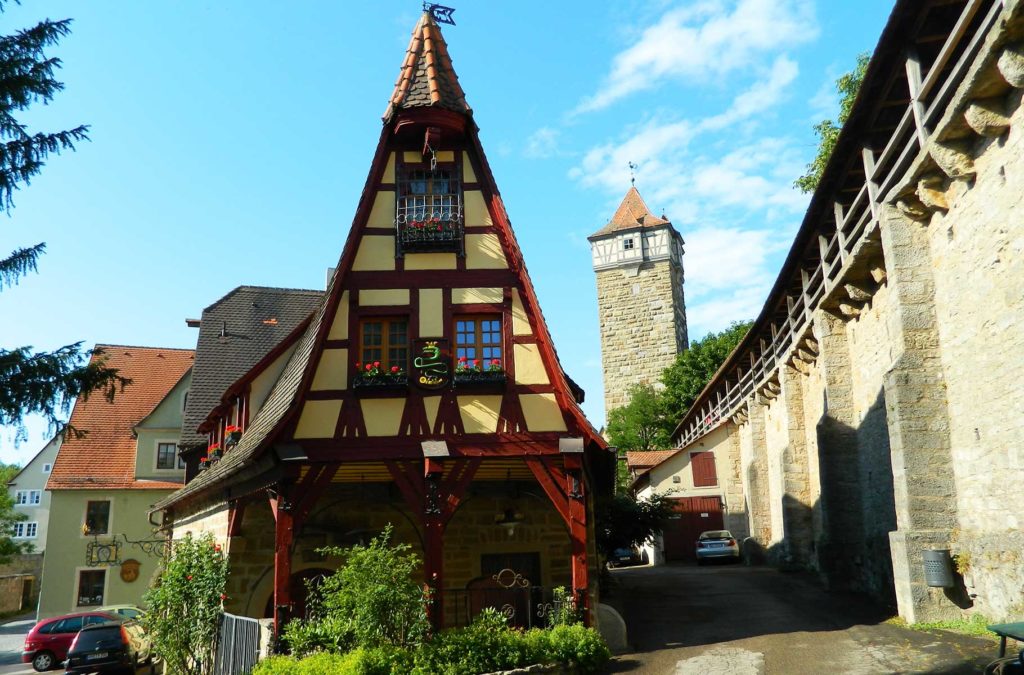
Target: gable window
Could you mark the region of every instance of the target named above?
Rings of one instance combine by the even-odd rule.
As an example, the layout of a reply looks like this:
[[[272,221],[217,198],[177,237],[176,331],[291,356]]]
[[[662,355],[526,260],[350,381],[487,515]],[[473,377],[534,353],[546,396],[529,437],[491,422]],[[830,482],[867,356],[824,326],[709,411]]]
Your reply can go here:
[[[109,530],[110,508],[110,501],[105,500],[103,501],[91,501],[87,502],[84,532],[89,535],[108,534]]]
[[[41,490],[18,490],[15,494],[15,506],[30,506],[40,504],[41,500]]]
[[[36,538],[38,533],[38,522],[18,522],[13,525],[12,537],[16,539],[29,539]]]
[[[623,240],[623,250],[634,250],[634,241],[631,237]]]
[[[399,253],[414,252],[445,251],[463,253],[462,192],[457,165],[453,164],[434,168],[405,168],[399,171],[397,183],[396,224],[399,243]]]
[[[79,573],[78,584],[77,602],[78,606],[98,606],[104,603],[105,570],[82,570]]]
[[[691,463],[694,487],[708,487],[717,486],[717,476],[715,464],[714,452],[706,451],[704,452],[691,452]]]
[[[364,368],[379,362],[381,371],[390,372],[393,366],[405,371],[408,364],[408,320],[403,318],[375,318],[362,320],[360,326],[360,360]]]
[[[44,463],[42,467],[42,473],[47,474],[51,472],[52,468],[52,464],[50,463]]]
[[[177,455],[177,447],[175,443],[158,443],[157,450],[157,469],[174,469]]]
[[[478,367],[486,370],[492,366],[503,367],[501,316],[497,315],[484,315],[486,316],[462,317],[455,321],[455,337],[456,347],[454,355],[458,363],[471,367]]]

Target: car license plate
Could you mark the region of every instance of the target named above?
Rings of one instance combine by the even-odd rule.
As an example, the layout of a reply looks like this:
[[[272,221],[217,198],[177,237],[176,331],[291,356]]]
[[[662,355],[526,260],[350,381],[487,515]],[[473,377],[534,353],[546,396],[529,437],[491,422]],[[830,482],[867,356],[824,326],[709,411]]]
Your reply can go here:
[[[108,652],[100,652],[87,655],[87,660],[106,658],[109,656]]]
[[[725,547],[725,544],[719,543],[715,543],[711,544],[712,549],[713,548],[720,548]]]

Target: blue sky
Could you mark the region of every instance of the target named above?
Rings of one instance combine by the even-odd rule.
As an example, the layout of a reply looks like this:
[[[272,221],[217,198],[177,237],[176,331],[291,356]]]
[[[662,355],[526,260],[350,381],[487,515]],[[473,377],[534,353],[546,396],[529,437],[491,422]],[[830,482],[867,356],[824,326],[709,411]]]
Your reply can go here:
[[[39,131],[91,124],[91,143],[55,159],[15,199],[15,209],[0,228],[0,253],[44,241],[49,245],[38,272],[0,293],[0,344],[50,349],[71,342],[193,347],[196,333],[183,322],[239,284],[321,288],[343,245],[378,137],[383,111],[421,6],[412,0],[366,3],[237,1],[166,3],[53,1],[7,6],[0,32],[8,33],[42,18],[74,17],[73,34],[51,53],[63,59],[65,89],[50,106],[33,108],[23,119]],[[586,237],[606,222],[629,185],[628,161],[638,164],[636,184],[653,211],[667,213],[686,241],[686,290],[691,339],[757,314],[802,217],[808,199],[790,187],[814,153],[813,123],[836,112],[833,81],[874,45],[891,9],[892,0],[708,0],[595,3],[483,2],[460,2],[445,36],[565,368],[587,391],[586,413],[598,426],[604,419],[595,285]],[[0,429],[0,461],[25,461],[43,445],[45,427],[33,420],[29,441],[16,446],[11,429]]]

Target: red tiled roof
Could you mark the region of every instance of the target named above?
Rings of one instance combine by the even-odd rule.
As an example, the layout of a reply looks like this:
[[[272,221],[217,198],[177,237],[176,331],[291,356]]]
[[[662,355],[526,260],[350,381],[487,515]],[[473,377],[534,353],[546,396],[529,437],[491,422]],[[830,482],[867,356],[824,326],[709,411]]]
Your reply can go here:
[[[636,229],[646,227],[653,227],[670,224],[668,220],[653,215],[635,187],[631,187],[618,208],[607,225],[590,236],[591,239],[624,230]]]
[[[473,114],[453,68],[446,44],[439,28],[430,12],[424,12],[414,29],[407,53],[383,118],[387,123],[397,110],[416,107],[439,107],[466,114]]]
[[[659,464],[678,452],[675,450],[666,450],[664,451],[642,451],[626,452],[626,461],[628,469],[647,469]]]
[[[117,394],[111,403],[99,392],[87,398],[81,397],[75,403],[70,421],[73,427],[87,433],[80,439],[69,433],[61,446],[47,484],[47,489],[177,489],[181,483],[135,480],[136,440],[133,436],[133,427],[150,413],[192,367],[194,350],[111,345],[97,345],[103,352],[101,356],[93,356],[93,362],[100,358],[106,359],[106,366],[119,369],[121,375],[133,381]]]

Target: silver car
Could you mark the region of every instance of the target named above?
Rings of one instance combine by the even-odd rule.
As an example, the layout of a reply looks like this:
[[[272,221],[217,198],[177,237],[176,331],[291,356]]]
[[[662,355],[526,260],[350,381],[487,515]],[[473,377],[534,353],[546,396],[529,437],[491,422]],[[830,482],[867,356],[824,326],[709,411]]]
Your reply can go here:
[[[701,533],[696,544],[696,557],[699,565],[703,565],[707,560],[716,559],[728,559],[739,562],[740,554],[738,542],[728,530],[712,530]]]

